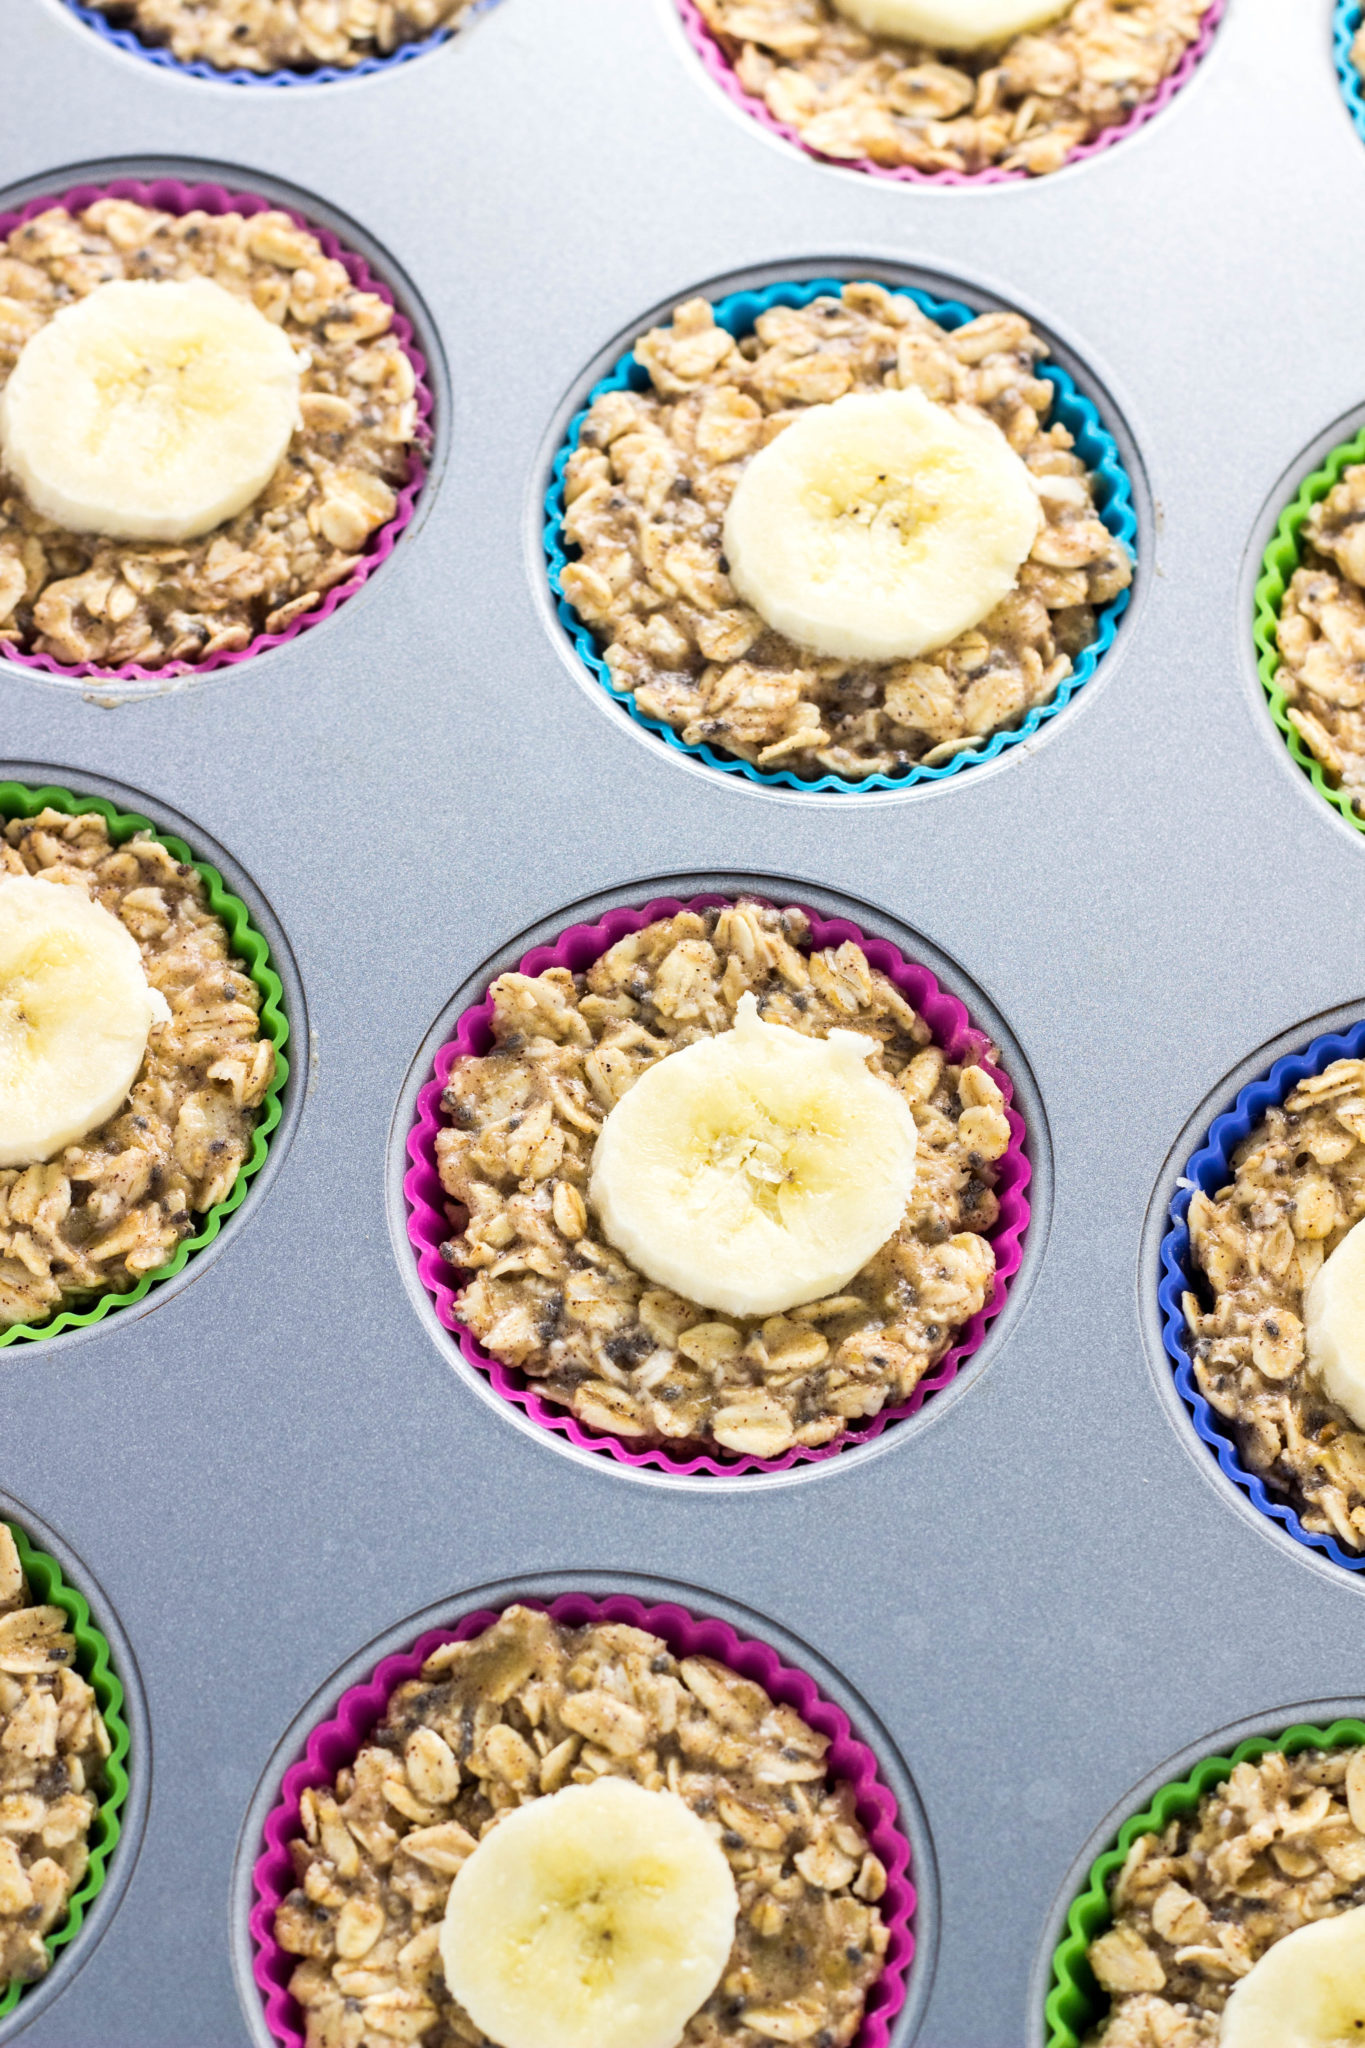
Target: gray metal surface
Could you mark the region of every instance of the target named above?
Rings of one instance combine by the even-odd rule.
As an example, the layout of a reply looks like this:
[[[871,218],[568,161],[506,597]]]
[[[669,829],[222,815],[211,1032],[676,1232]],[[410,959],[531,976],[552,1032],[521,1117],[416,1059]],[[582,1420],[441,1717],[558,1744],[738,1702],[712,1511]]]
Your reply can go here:
[[[667,0],[504,0],[465,39],[388,77],[287,95],[187,82],[106,49],[54,0],[2,0],[0,195],[29,179],[62,185],[83,160],[147,156],[285,181],[356,221],[421,294],[445,350],[450,455],[422,519],[381,575],[327,624],[252,665],[116,711],[0,662],[0,751],[75,783],[105,773],[231,850],[289,936],[314,1032],[298,1132],[273,1188],[194,1283],[79,1343],[0,1355],[0,1484],[67,1538],[123,1622],[144,1681],[155,1747],[143,1849],[102,1941],[21,2035],[26,2048],[245,2048],[230,1961],[230,1869],[252,1790],[302,1704],[394,1621],[487,1580],[555,1571],[650,1572],[737,1599],[814,1646],[875,1710],[914,1775],[937,1850],[942,1927],[923,2048],[1019,2048],[1049,1909],[1090,1831],[1163,1758],[1239,1717],[1362,1688],[1364,1588],[1319,1568],[1238,1512],[1190,1455],[1144,1358],[1142,1230],[1155,1185],[1184,1122],[1255,1047],[1365,996],[1358,929],[1365,851],[1293,767],[1251,685],[1245,550],[1281,479],[1365,390],[1365,271],[1350,254],[1365,170],[1329,61],[1329,0],[1237,0],[1200,76],[1138,139],[1039,186],[968,193],[885,186],[803,160],[747,124],[700,75]],[[809,1485],[703,1494],[641,1486],[527,1438],[452,1371],[412,1307],[386,1225],[386,1142],[405,1074],[433,1021],[482,960],[578,899],[697,869],[767,873],[849,894],[924,935],[984,991],[1025,1053],[1045,1107],[1056,1182],[1050,1232],[1031,1295],[986,1372],[922,1429]],[[573,682],[539,591],[529,514],[550,429],[589,363],[644,313],[710,277],[837,256],[870,268],[902,263],[1035,310],[1112,395],[1136,440],[1153,503],[1146,596],[1130,634],[1044,741],[930,791],[866,804],[760,793],[684,766]]]

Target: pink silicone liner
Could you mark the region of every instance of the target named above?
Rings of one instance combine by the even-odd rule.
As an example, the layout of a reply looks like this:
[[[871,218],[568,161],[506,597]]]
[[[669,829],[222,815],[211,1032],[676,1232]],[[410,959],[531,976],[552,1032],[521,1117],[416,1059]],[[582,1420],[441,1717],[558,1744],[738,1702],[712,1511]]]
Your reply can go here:
[[[421,451],[428,445],[433,398],[426,381],[427,362],[414,343],[412,324],[396,309],[391,329],[415,372],[418,421],[406,485],[398,492],[395,516],[373,534],[349,579],[327,592],[319,607],[293,620],[283,632],[258,634],[244,649],[220,652],[201,662],[176,661],[156,670],[132,664],[111,668],[92,663],[62,664],[47,654],[26,652],[0,643],[0,659],[65,678],[97,678],[141,682],[163,682],[182,676],[203,675],[250,660],[253,656],[292,640],[309,627],[331,616],[390,556],[402,531],[409,525],[427,472]],[[33,199],[18,211],[0,212],[0,242],[26,221],[56,206],[75,213],[104,198],[122,199],[180,216],[196,210],[215,215],[281,212],[317,239],[328,257],[341,262],[354,286],[395,306],[394,294],[359,255],[346,249],[330,231],[281,203],[255,193],[232,193],[213,183],[188,184],[171,178],[150,182],[120,178],[103,185],[84,185]]]
[[[695,0],[677,0],[685,32],[710,77],[736,106],[766,129],[820,162],[892,182],[972,187],[1037,181],[1034,175],[1020,168],[1006,169],[994,165],[977,172],[940,171],[928,172],[908,166],[884,166],[867,159],[855,160],[828,157],[811,148],[796,129],[778,120],[763,101],[747,93],[725,52],[703,18]],[[1137,108],[1125,121],[1108,128],[1070,152],[1062,168],[1091,159],[1130,136],[1161,112],[1191,77],[1209,49],[1226,8],[1227,0],[1213,0],[1194,42],[1188,48],[1175,70],[1164,80],[1152,98]]]
[[[444,1123],[440,1098],[456,1059],[488,1052],[494,1045],[491,998],[462,1014],[453,1038],[437,1051],[433,1077],[419,1093],[416,1120],[407,1147],[412,1164],[403,1185],[410,1208],[408,1235],[417,1253],[420,1278],[466,1360],[490,1380],[496,1391],[539,1425],[585,1448],[634,1467],[651,1467],[675,1474],[724,1476],[786,1470],[799,1463],[824,1461],[853,1445],[871,1441],[894,1423],[916,1414],[928,1396],[947,1386],[983,1340],[989,1322],[1004,1308],[1010,1281],[1019,1268],[1030,1209],[1025,1193],[1032,1172],[1024,1152],[1025,1126],[1012,1105],[1013,1089],[1006,1075],[992,1067],[1005,1099],[1012,1139],[998,1166],[999,1219],[990,1239],[997,1259],[994,1287],[986,1306],[966,1326],[962,1337],[906,1401],[850,1426],[836,1441],[818,1448],[798,1446],[777,1458],[682,1456],[663,1447],[635,1450],[618,1437],[586,1430],[568,1412],[544,1400],[532,1379],[491,1355],[455,1316],[460,1277],[442,1258],[440,1246],[451,1235],[436,1161],[435,1140]],[[988,1036],[971,1026],[967,1011],[925,968],[911,962],[886,941],[870,938],[846,919],[826,919],[802,905],[810,924],[813,951],[852,940],[892,980],[928,1024],[934,1040],[953,1061],[990,1046]],[[731,898],[709,894],[686,900],[662,898],[640,908],[613,908],[596,925],[570,927],[553,946],[536,947],[519,962],[520,971],[532,976],[560,966],[581,974],[624,935],[662,918],[729,904]]]
[[[826,1760],[832,1776],[853,1786],[858,1818],[887,1873],[887,1889],[880,1906],[891,1936],[883,1971],[868,1993],[866,2009],[852,2048],[888,2048],[891,2023],[904,2005],[908,1974],[915,1951],[913,1918],[916,1902],[908,1840],[898,1826],[895,1800],[880,1779],[875,1753],[854,1737],[845,1713],[823,1697],[810,1677],[783,1664],[769,1644],[742,1636],[719,1619],[699,1617],[672,1603],[646,1606],[631,1596],[615,1595],[603,1600],[570,1593],[549,1604],[529,1597],[518,1604],[548,1612],[554,1620],[572,1628],[598,1623],[626,1624],[661,1636],[676,1657],[707,1656],[763,1687],[775,1701],[789,1705],[832,1743]],[[300,1799],[304,1789],[330,1786],[339,1770],[353,1761],[401,1684],[418,1676],[425,1659],[441,1645],[478,1636],[498,1619],[497,1611],[484,1609],[465,1616],[455,1627],[426,1632],[409,1651],[384,1659],[369,1679],[345,1693],[331,1718],[312,1731],[303,1757],[286,1771],[279,1801],[264,1826],[265,1848],[253,1870],[256,1902],[248,1922],[257,1949],[253,1975],[265,1999],[267,2026],[283,2048],[306,2048],[298,2007],[287,1988],[298,1959],[281,1949],[273,1933],[274,1913],[296,1882],[288,1844],[301,1834]]]

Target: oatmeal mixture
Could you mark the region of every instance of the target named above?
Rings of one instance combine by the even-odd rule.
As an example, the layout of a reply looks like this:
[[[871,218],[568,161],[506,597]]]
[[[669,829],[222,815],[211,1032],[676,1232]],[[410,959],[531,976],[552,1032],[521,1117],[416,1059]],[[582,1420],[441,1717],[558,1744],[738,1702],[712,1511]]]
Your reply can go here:
[[[222,70],[243,69],[259,73],[320,67],[352,68],[364,59],[386,56],[402,45],[421,40],[443,25],[454,24],[474,0],[87,0],[117,28],[131,28],[146,44],[167,46],[180,63],[205,61]]]
[[[856,779],[943,760],[1050,699],[1096,631],[1095,611],[1131,584],[1131,560],[1097,515],[1087,471],[1063,425],[1046,426],[1054,390],[1035,370],[1047,349],[1019,314],[985,314],[950,334],[926,317],[911,300],[874,284],[852,284],[801,309],[773,308],[760,315],[754,335],[736,343],[700,298],[679,307],[670,326],[651,331],[635,348],[653,383],[649,392],[610,391],[593,404],[567,468],[564,537],[579,555],[562,573],[564,594],[602,642],[614,684],[691,745],[708,743],[757,766]],[[745,462],[806,408],[858,391],[913,387],[944,403],[963,400],[991,418],[1037,478],[1046,522],[1012,593],[979,626],[922,660],[879,664],[825,659],[795,646],[739,601],[725,571],[722,522]]]
[[[1095,1977],[1113,2001],[1110,2018],[1092,2038],[1090,2048],[1216,2048],[1222,2011],[1234,1986],[1273,1945],[1310,1921],[1324,1919],[1365,1903],[1365,1750],[1268,1752],[1259,1763],[1243,1762],[1186,1817],[1136,1841],[1110,1891],[1115,1923],[1087,1951]]]
[[[1079,0],[1057,22],[989,51],[957,54],[868,34],[838,13],[830,0],[698,0],[700,12],[730,59],[744,88],[821,156],[929,171],[975,172],[994,165],[1038,174],[1056,171],[1079,145],[1127,119],[1156,93],[1197,38],[1212,0]]]
[[[78,1306],[98,1294],[131,1290],[144,1275],[166,1264],[199,1215],[227,1198],[250,1149],[258,1108],[275,1072],[274,1046],[260,1035],[261,991],[231,952],[227,928],[207,906],[203,880],[156,841],[142,835],[114,847],[103,817],[44,811],[31,820],[13,819],[0,833],[0,874],[43,875],[86,892],[121,920],[138,944],[148,982],[162,993],[173,1012],[169,1024],[153,1026],[146,1055],[124,1111],[46,1164],[0,1168],[0,1326],[44,1321],[61,1306]]]
[[[1295,1506],[1307,1530],[1335,1536],[1350,1548],[1365,1549],[1365,1437],[1307,1373],[1303,1301],[1313,1278],[1351,1226],[1365,1214],[1365,1061],[1341,1060],[1294,1089],[1283,1108],[1273,1108],[1233,1156],[1234,1179],[1212,1200],[1196,1191],[1188,1211],[1193,1255],[1201,1274],[1198,1289],[1183,1296],[1196,1378],[1211,1406],[1231,1424],[1242,1458],[1278,1497]]]
[[[1282,661],[1278,679],[1288,696],[1288,716],[1310,753],[1321,763],[1329,782],[1348,796],[1358,813],[1365,815],[1365,522],[1365,466],[1353,466],[1304,522],[1302,564],[1294,573],[1281,607],[1277,637]]]
[[[289,1987],[307,2015],[307,2048],[389,2048],[394,2038],[434,2048],[486,2047],[486,2038],[448,1995],[438,1952],[439,1930],[452,1877],[501,1815],[544,1794],[610,1774],[676,1794],[715,1831],[730,1863],[741,1907],[731,1959],[718,1988],[685,2029],[687,2048],[762,2048],[763,2043],[796,2041],[841,2048],[853,2039],[890,1938],[877,1908],[887,1877],[857,1822],[851,1790],[826,1776],[827,1740],[762,1689],[709,1658],[674,1659],[661,1638],[619,1623],[570,1628],[515,1605],[479,1638],[435,1650],[419,1678],[402,1685],[354,1766],[341,1771],[331,1792],[306,1790],[300,1803],[304,1837],[291,1845],[298,1884],[276,1913],[275,1934],[283,1949],[302,1958]]]
[[[26,341],[63,307],[112,279],[209,279],[245,298],[283,327],[304,359],[300,426],[266,491],[239,515],[197,540],[178,544],[123,542],[68,532],[35,511],[0,470],[0,644],[71,663],[163,665],[243,648],[259,633],[280,631],[351,574],[371,535],[393,516],[419,431],[414,369],[391,331],[392,309],[382,298],[355,289],[341,264],[326,257],[317,239],[277,211],[256,215],[167,214],[123,200],[102,199],[75,216],[56,206],[13,230],[0,244],[0,387],[7,380]]]
[[[766,1456],[830,1442],[858,1419],[906,1398],[993,1292],[996,1166],[1011,1137],[999,1086],[988,1064],[950,1064],[911,1005],[853,942],[812,953],[805,915],[741,899],[733,908],[676,914],[619,941],[585,973],[504,974],[493,984],[495,1051],[455,1063],[442,1099],[451,1126],[437,1136],[438,1163],[457,1233],[443,1251],[450,1264],[472,1274],[456,1312],[486,1347],[588,1427],[643,1443],[699,1444]],[[764,1320],[722,1316],[653,1285],[610,1246],[585,1200],[595,1139],[608,1112],[649,1064],[701,1038],[731,1029],[744,991],[753,990],[763,1019],[821,1038],[835,1027],[854,1029],[879,1041],[868,1065],[900,1088],[918,1125],[916,1187],[899,1230],[842,1293]]]
[[[16,1981],[29,1984],[46,1973],[50,1959],[42,1938],[65,1917],[68,1899],[84,1879],[88,1865],[88,1835],[97,1811],[97,1791],[111,1744],[91,1688],[73,1666],[77,1646],[62,1608],[33,1604],[9,1527],[0,1521],[0,1869],[0,1990]]]

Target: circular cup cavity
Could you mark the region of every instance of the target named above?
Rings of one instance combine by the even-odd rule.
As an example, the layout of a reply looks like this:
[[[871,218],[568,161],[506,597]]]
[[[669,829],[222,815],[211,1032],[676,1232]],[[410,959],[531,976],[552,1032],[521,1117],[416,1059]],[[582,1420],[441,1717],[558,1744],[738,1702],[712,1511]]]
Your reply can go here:
[[[1331,1748],[1365,1742],[1365,1699],[1337,1698],[1282,1707],[1242,1719],[1192,1744],[1144,1777],[1099,1824],[1074,1860],[1049,1913],[1030,1980],[1025,2048],[1078,2048],[1110,2006],[1085,1962],[1085,1949],[1111,1922],[1106,1889],[1136,1837],[1189,1812],[1242,1761],[1256,1761],[1273,1749],[1296,1753],[1307,1748]]]
[[[1196,1464],[1242,1516],[1289,1554],[1330,1574],[1339,1584],[1342,1570],[1365,1588],[1365,1552],[1353,1553],[1335,1537],[1306,1531],[1295,1508],[1275,1496],[1244,1464],[1230,1428],[1203,1397],[1194,1376],[1181,1297],[1194,1284],[1187,1215],[1195,1187],[1211,1195],[1231,1181],[1230,1156],[1271,1107],[1280,1103],[1302,1079],[1320,1073],[1336,1059],[1365,1057],[1365,1003],[1358,1002],[1320,1015],[1282,1034],[1247,1057],[1205,1097],[1170,1150],[1147,1209],[1139,1267],[1139,1311],[1148,1358],[1163,1405]]]
[[[296,1048],[309,1044],[306,1007],[297,966],[279,921],[256,883],[228,852],[190,820],[158,800],[110,779],[60,767],[0,760],[0,827],[16,815],[33,816],[47,805],[70,812],[93,808],[105,817],[116,845],[145,829],[198,870],[207,887],[209,904],[226,923],[239,957],[262,992],[262,1032],[276,1045],[277,1073],[263,1101],[250,1152],[228,1197],[202,1216],[165,1266],[143,1276],[131,1292],[100,1296],[89,1308],[61,1309],[44,1323],[0,1328],[0,1352],[41,1343],[44,1353],[85,1338],[110,1321],[142,1316],[187,1287],[246,1226],[278,1174],[302,1110],[306,1069]]]
[[[1243,565],[1242,618],[1251,620],[1250,657],[1252,691],[1260,709],[1268,708],[1281,742],[1273,749],[1282,764],[1295,763],[1294,782],[1301,790],[1308,783],[1356,838],[1365,833],[1365,820],[1342,789],[1335,788],[1291,721],[1277,640],[1278,620],[1290,580],[1302,560],[1305,521],[1350,466],[1365,462],[1365,408],[1363,404],[1331,425],[1290,465],[1266,500],[1253,531]]]
[[[1049,182],[1061,173],[1107,154],[1115,145],[1138,133],[1168,107],[1200,67],[1211,48],[1226,10],[1227,0],[1213,0],[1194,42],[1188,46],[1176,68],[1151,97],[1124,120],[1070,151],[1059,171],[1039,176],[1018,168],[991,166],[971,173],[948,169],[927,171],[908,166],[885,166],[868,159],[830,158],[812,147],[795,128],[775,117],[762,99],[747,92],[720,42],[706,22],[696,0],[668,0],[677,7],[685,37],[708,78],[736,111],[758,125],[768,136],[797,149],[806,158],[826,168],[861,175],[892,184],[976,191]]]
[[[1353,123],[1361,139],[1365,142],[1365,84],[1352,59],[1352,43],[1361,26],[1363,13],[1362,0],[1335,0],[1333,19],[1333,50],[1338,79]]]
[[[236,87],[277,88],[319,86],[384,75],[445,45],[498,4],[500,0],[476,0],[475,6],[456,23],[444,25],[423,38],[401,45],[386,56],[364,58],[351,68],[323,65],[307,70],[286,68],[262,74],[241,68],[222,70],[205,60],[179,61],[167,46],[146,43],[134,29],[115,27],[103,13],[76,0],[64,0],[65,7],[108,47],[176,76]]]
[[[442,1641],[474,1637],[514,1602],[541,1607],[573,1627],[601,1620],[642,1627],[663,1636],[676,1656],[708,1655],[756,1681],[831,1738],[830,1770],[856,1788],[858,1816],[891,1878],[881,1909],[893,1932],[886,1968],[872,1990],[853,2048],[911,2048],[927,2005],[936,1957],[939,1917],[938,1885],[932,1839],[912,1777],[890,1736],[861,1696],[807,1643],[747,1608],[711,1591],[643,1575],[562,1570],[484,1585],[443,1600],[400,1622],[347,1661],[315,1694],[286,1730],[256,1788],[239,1837],[232,1878],[230,1939],[237,1990],[255,2048],[303,2048],[298,2011],[286,1988],[294,1962],[273,1942],[273,1912],[293,1881],[286,1845],[298,1830],[298,1801],[305,1787],[324,1785],[356,1753],[396,1689]]]
[[[1151,500],[1137,444],[1118,403],[1075,348],[1019,299],[917,267],[840,258],[776,264],[703,282],[658,304],[600,351],[561,402],[542,451],[529,517],[528,552],[542,617],[561,656],[594,703],[655,753],[662,740],[667,758],[702,774],[720,773],[731,787],[825,802],[854,799],[861,803],[942,791],[970,768],[976,776],[1036,748],[1063,720],[1101,668],[1107,676],[1132,633],[1146,593],[1151,546]],[[1133,583],[1099,611],[1097,635],[1049,702],[1031,708],[1018,725],[996,731],[937,765],[914,764],[901,775],[873,774],[854,781],[828,773],[808,780],[788,769],[764,770],[703,743],[687,744],[675,729],[639,710],[630,692],[616,689],[596,637],[563,594],[561,574],[575,554],[562,541],[565,471],[591,403],[608,390],[649,388],[649,376],[634,358],[635,343],[653,326],[666,323],[685,299],[701,296],[710,300],[719,323],[739,338],[751,332],[760,314],[773,306],[799,306],[857,280],[875,282],[908,297],[950,332],[984,312],[1021,311],[1049,348],[1038,370],[1054,388],[1053,420],[1068,425],[1096,482],[1097,510],[1134,561]]]
[[[407,277],[355,222],[293,186],[230,166],[177,159],[136,159],[93,162],[7,188],[0,196],[0,242],[25,221],[55,205],[75,211],[103,198],[125,199],[179,215],[198,209],[213,215],[280,210],[317,238],[327,256],[342,263],[355,287],[377,294],[395,308],[392,330],[415,371],[419,426],[393,517],[369,537],[351,575],[323,595],[318,605],[277,632],[257,634],[244,649],[220,651],[197,663],[180,659],[152,669],[139,664],[64,663],[49,655],[0,644],[0,676],[9,665],[39,679],[81,684],[100,703],[162,693],[213,675],[221,675],[295,640],[303,633],[326,622],[368,586],[404,536],[425,518],[445,456],[447,379],[433,323]]]
[[[0,1984],[0,2044],[10,2042],[58,2000],[96,1948],[123,1899],[141,1848],[150,1791],[151,1757],[149,1722],[140,1674],[130,1644],[106,1595],[78,1556],[56,1532],[24,1504],[0,1490],[0,1519],[14,1529],[35,1596],[65,1609],[77,1639],[76,1668],[93,1684],[112,1739],[112,1751],[98,1811],[91,1829],[91,1868],[73,1895],[69,1914],[46,1938],[52,1962],[45,1976],[27,1987]]]
[[[726,874],[660,877],[583,900],[517,935],[466,980],[432,1026],[409,1069],[389,1133],[388,1211],[395,1254],[410,1298],[444,1358],[481,1399],[524,1432],[583,1464],[654,1485],[719,1489],[787,1484],[828,1473],[904,1442],[963,1395],[999,1353],[1021,1314],[1042,1256],[1051,1210],[1051,1147],[1040,1095],[1024,1052],[983,991],[934,945],[873,907],[804,882],[764,875]],[[590,1431],[539,1395],[534,1381],[495,1360],[452,1313],[460,1279],[440,1257],[440,1243],[450,1233],[433,1156],[441,1090],[455,1056],[491,1045],[489,985],[498,974],[517,967],[534,974],[563,963],[580,972],[626,932],[680,909],[721,905],[741,895],[804,908],[811,917],[816,946],[855,940],[920,1010],[939,1044],[959,1052],[993,1042],[999,1049],[1012,1140],[1001,1165],[996,1284],[989,1302],[907,1400],[855,1424],[834,1445],[790,1450],[779,1458],[725,1457],[634,1448],[623,1439]]]

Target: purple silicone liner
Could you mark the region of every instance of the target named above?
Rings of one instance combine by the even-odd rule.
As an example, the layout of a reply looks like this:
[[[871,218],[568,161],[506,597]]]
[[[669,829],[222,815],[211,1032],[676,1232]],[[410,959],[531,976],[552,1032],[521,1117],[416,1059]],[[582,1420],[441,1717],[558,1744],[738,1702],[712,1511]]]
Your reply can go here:
[[[220,652],[201,662],[176,661],[156,670],[133,664],[110,668],[93,663],[63,664],[47,655],[0,645],[0,659],[63,678],[95,678],[133,682],[164,682],[178,677],[203,675],[248,661],[261,652],[284,644],[334,613],[390,556],[402,531],[408,526],[427,473],[423,452],[428,442],[433,399],[426,381],[427,362],[415,345],[411,323],[397,310],[392,290],[328,230],[284,204],[255,193],[232,193],[213,183],[188,184],[175,178],[150,181],[117,179],[104,184],[79,186],[33,199],[17,211],[0,211],[0,242],[23,223],[56,206],[75,213],[102,199],[122,199],[177,215],[199,210],[214,215],[280,212],[317,239],[327,256],[343,265],[353,285],[395,307],[391,330],[414,368],[419,418],[406,483],[398,493],[395,515],[372,535],[350,578],[327,592],[318,607],[291,622],[282,632],[258,634],[244,649]]]
[[[916,1414],[929,1396],[947,1386],[983,1340],[989,1323],[1005,1306],[1010,1281],[1019,1268],[1030,1211],[1026,1190],[1032,1172],[1024,1152],[1025,1126],[1012,1106],[1013,1090],[1007,1075],[991,1067],[1004,1096],[1012,1139],[999,1164],[999,1220],[990,1238],[996,1257],[995,1285],[986,1306],[968,1323],[961,1339],[905,1401],[851,1425],[836,1441],[818,1448],[799,1446],[774,1459],[747,1454],[721,1461],[703,1454],[683,1456],[661,1447],[634,1449],[618,1437],[585,1430],[568,1411],[546,1402],[531,1379],[492,1356],[455,1317],[460,1278],[442,1257],[440,1246],[450,1235],[434,1145],[443,1123],[440,1098],[456,1058],[485,1053],[493,1046],[491,998],[486,998],[460,1016],[454,1036],[436,1054],[433,1077],[418,1094],[417,1117],[406,1146],[412,1163],[403,1184],[409,1206],[408,1235],[417,1255],[420,1278],[466,1360],[489,1380],[497,1392],[542,1427],[583,1448],[637,1468],[652,1467],[672,1474],[730,1476],[751,1472],[775,1472],[837,1456],[843,1449],[873,1440],[892,1424]],[[812,947],[817,950],[851,940],[892,980],[929,1025],[934,1041],[954,1060],[989,1047],[989,1036],[971,1026],[966,1008],[924,968],[909,961],[889,942],[869,937],[846,919],[827,919],[800,905],[810,922]],[[520,972],[535,975],[557,966],[581,974],[622,937],[662,918],[727,905],[734,899],[710,893],[682,901],[670,898],[610,911],[595,925],[570,927],[553,946],[534,947],[519,963]]]
[[[696,1616],[672,1603],[646,1606],[631,1596],[613,1595],[601,1601],[576,1592],[547,1603],[529,1597],[518,1604],[543,1611],[571,1629],[602,1622],[631,1625],[664,1638],[675,1657],[707,1656],[762,1686],[774,1700],[789,1705],[831,1742],[827,1760],[831,1775],[853,1786],[858,1818],[887,1873],[887,1889],[880,1906],[891,1936],[883,1971],[869,1992],[864,2017],[851,2048],[888,2048],[891,2023],[904,2005],[909,1971],[915,1952],[913,1921],[916,1902],[908,1840],[897,1824],[896,1803],[879,1776],[875,1754],[854,1736],[844,1712],[822,1696],[811,1677],[784,1664],[770,1645],[741,1635],[719,1619]],[[330,1786],[339,1770],[353,1761],[400,1685],[418,1676],[427,1657],[443,1644],[477,1637],[498,1619],[498,1611],[483,1609],[465,1616],[455,1627],[426,1632],[409,1651],[384,1659],[369,1679],[344,1694],[331,1718],[312,1731],[303,1757],[285,1773],[279,1802],[265,1823],[265,1847],[253,1870],[254,1905],[249,1924],[256,1950],[253,1974],[265,2000],[267,2025],[282,2048],[306,2048],[298,2008],[287,1987],[298,1959],[281,1949],[272,1932],[275,1912],[296,1881],[288,1845],[301,1834],[300,1799],[305,1789]]]
[[[891,182],[966,187],[1036,182],[1035,175],[1020,168],[1009,169],[993,166],[977,172],[923,171],[910,166],[884,166],[867,159],[830,158],[811,148],[795,129],[775,118],[764,101],[748,93],[694,0],[677,0],[685,33],[711,79],[739,109],[770,132],[819,162]],[[1208,51],[1226,8],[1227,0],[1212,0],[1197,36],[1176,67],[1154,94],[1126,119],[1073,149],[1065,160],[1062,169],[1092,159],[1139,130],[1165,108],[1188,81]]]

